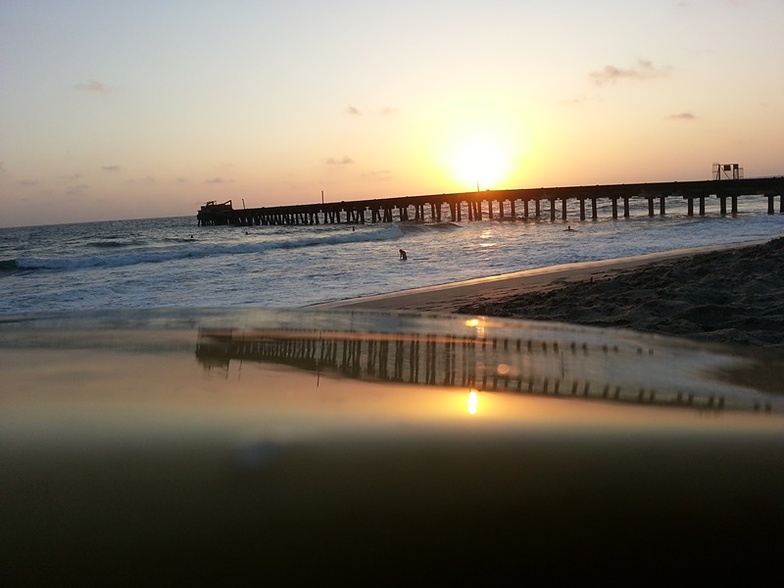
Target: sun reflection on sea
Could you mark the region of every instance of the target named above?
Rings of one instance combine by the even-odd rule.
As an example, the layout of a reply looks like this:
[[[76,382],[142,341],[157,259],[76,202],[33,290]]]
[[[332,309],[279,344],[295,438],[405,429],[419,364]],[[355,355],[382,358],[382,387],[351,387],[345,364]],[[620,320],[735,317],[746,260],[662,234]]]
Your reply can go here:
[[[475,390],[471,390],[469,393],[467,403],[467,409],[469,414],[474,415],[476,414],[478,406],[478,392]]]

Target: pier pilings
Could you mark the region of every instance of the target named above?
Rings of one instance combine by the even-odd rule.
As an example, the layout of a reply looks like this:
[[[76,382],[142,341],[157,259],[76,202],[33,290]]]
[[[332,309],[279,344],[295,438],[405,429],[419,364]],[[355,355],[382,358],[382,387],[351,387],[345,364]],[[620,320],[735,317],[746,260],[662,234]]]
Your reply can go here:
[[[775,198],[779,197],[779,213],[784,214],[784,176],[763,178],[624,184],[567,187],[513,189],[387,198],[301,205],[215,210],[206,205],[197,213],[198,225],[309,225],[347,223],[352,224],[403,222],[454,222],[490,220],[540,220],[543,214],[542,203],[546,205],[550,222],[566,221],[569,202],[578,202],[580,221],[587,218],[586,200],[591,202],[591,220],[598,220],[599,201],[609,201],[612,218],[619,218],[619,199],[622,203],[624,219],[631,216],[631,201],[647,200],[647,214],[654,217],[658,203],[658,215],[665,215],[667,197],[679,197],[687,201],[687,215],[694,216],[694,200],[698,202],[698,215],[706,215],[706,200],[715,196],[719,202],[720,215],[738,214],[740,197],[762,195],[768,198],[768,214],[775,214]],[[522,215],[518,217],[517,202],[522,202]]]

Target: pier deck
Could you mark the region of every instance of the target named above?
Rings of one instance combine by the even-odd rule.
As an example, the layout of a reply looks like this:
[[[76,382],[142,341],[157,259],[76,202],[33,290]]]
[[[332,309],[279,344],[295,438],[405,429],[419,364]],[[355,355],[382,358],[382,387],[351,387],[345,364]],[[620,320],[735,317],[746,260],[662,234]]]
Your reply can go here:
[[[230,203],[205,205],[197,214],[198,225],[301,225],[347,223],[358,224],[403,221],[459,222],[489,219],[511,220],[548,218],[552,221],[567,219],[567,204],[571,201],[579,202],[579,220],[598,219],[598,202],[610,201],[612,218],[630,217],[630,200],[647,200],[647,215],[666,214],[666,198],[681,198],[687,201],[687,215],[694,216],[696,202],[698,215],[705,215],[705,202],[709,197],[719,198],[721,215],[738,213],[738,197],[762,195],[768,197],[768,214],[775,214],[775,197],[779,198],[778,212],[784,213],[784,176],[722,180],[615,184],[586,186],[527,188],[397,197],[350,201],[254,208],[233,209]]]

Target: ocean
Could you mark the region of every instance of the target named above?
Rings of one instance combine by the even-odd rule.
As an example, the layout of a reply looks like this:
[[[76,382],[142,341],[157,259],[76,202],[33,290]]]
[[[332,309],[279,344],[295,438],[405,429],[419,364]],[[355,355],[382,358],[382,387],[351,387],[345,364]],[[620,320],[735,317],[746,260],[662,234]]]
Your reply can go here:
[[[98,309],[253,307],[291,308],[566,263],[592,261],[691,247],[769,239],[784,234],[784,214],[768,215],[766,197],[741,197],[738,216],[720,216],[718,200],[708,201],[705,216],[687,216],[685,203],[675,198],[668,199],[666,215],[647,216],[647,202],[633,202],[630,218],[612,219],[608,203],[600,204],[598,221],[578,221],[578,211],[570,207],[567,221],[550,222],[546,212],[541,220],[493,221],[453,223],[283,226],[198,227],[195,215],[182,217],[98,222],[0,229],[0,313]],[[398,249],[405,249],[409,259],[400,261]]]

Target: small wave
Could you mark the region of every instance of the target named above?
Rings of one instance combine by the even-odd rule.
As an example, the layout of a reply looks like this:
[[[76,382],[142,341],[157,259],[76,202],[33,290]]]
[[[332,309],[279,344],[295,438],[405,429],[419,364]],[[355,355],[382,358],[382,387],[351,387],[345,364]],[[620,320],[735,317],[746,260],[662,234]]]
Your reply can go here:
[[[179,244],[155,249],[129,251],[122,253],[56,258],[24,258],[3,262],[9,267],[1,266],[2,271],[39,269],[50,270],[71,270],[121,267],[149,263],[160,263],[185,259],[196,259],[227,255],[258,254],[283,249],[295,249],[325,245],[333,245],[392,240],[400,237],[404,233],[395,225],[387,225],[369,230],[335,233],[315,234],[279,241],[245,242],[230,244],[203,244],[194,239],[185,239],[188,245]]]
[[[401,230],[406,233],[421,233],[431,231],[440,231],[462,229],[461,225],[452,222],[430,223],[421,223],[404,222],[400,223],[396,223],[394,226],[400,227]]]
[[[12,272],[13,271],[18,271],[20,268],[16,261],[12,259],[10,260],[0,260],[0,273]]]
[[[101,248],[119,248],[130,247],[139,244],[134,242],[122,241],[95,241],[89,242],[86,245],[90,247]]]

